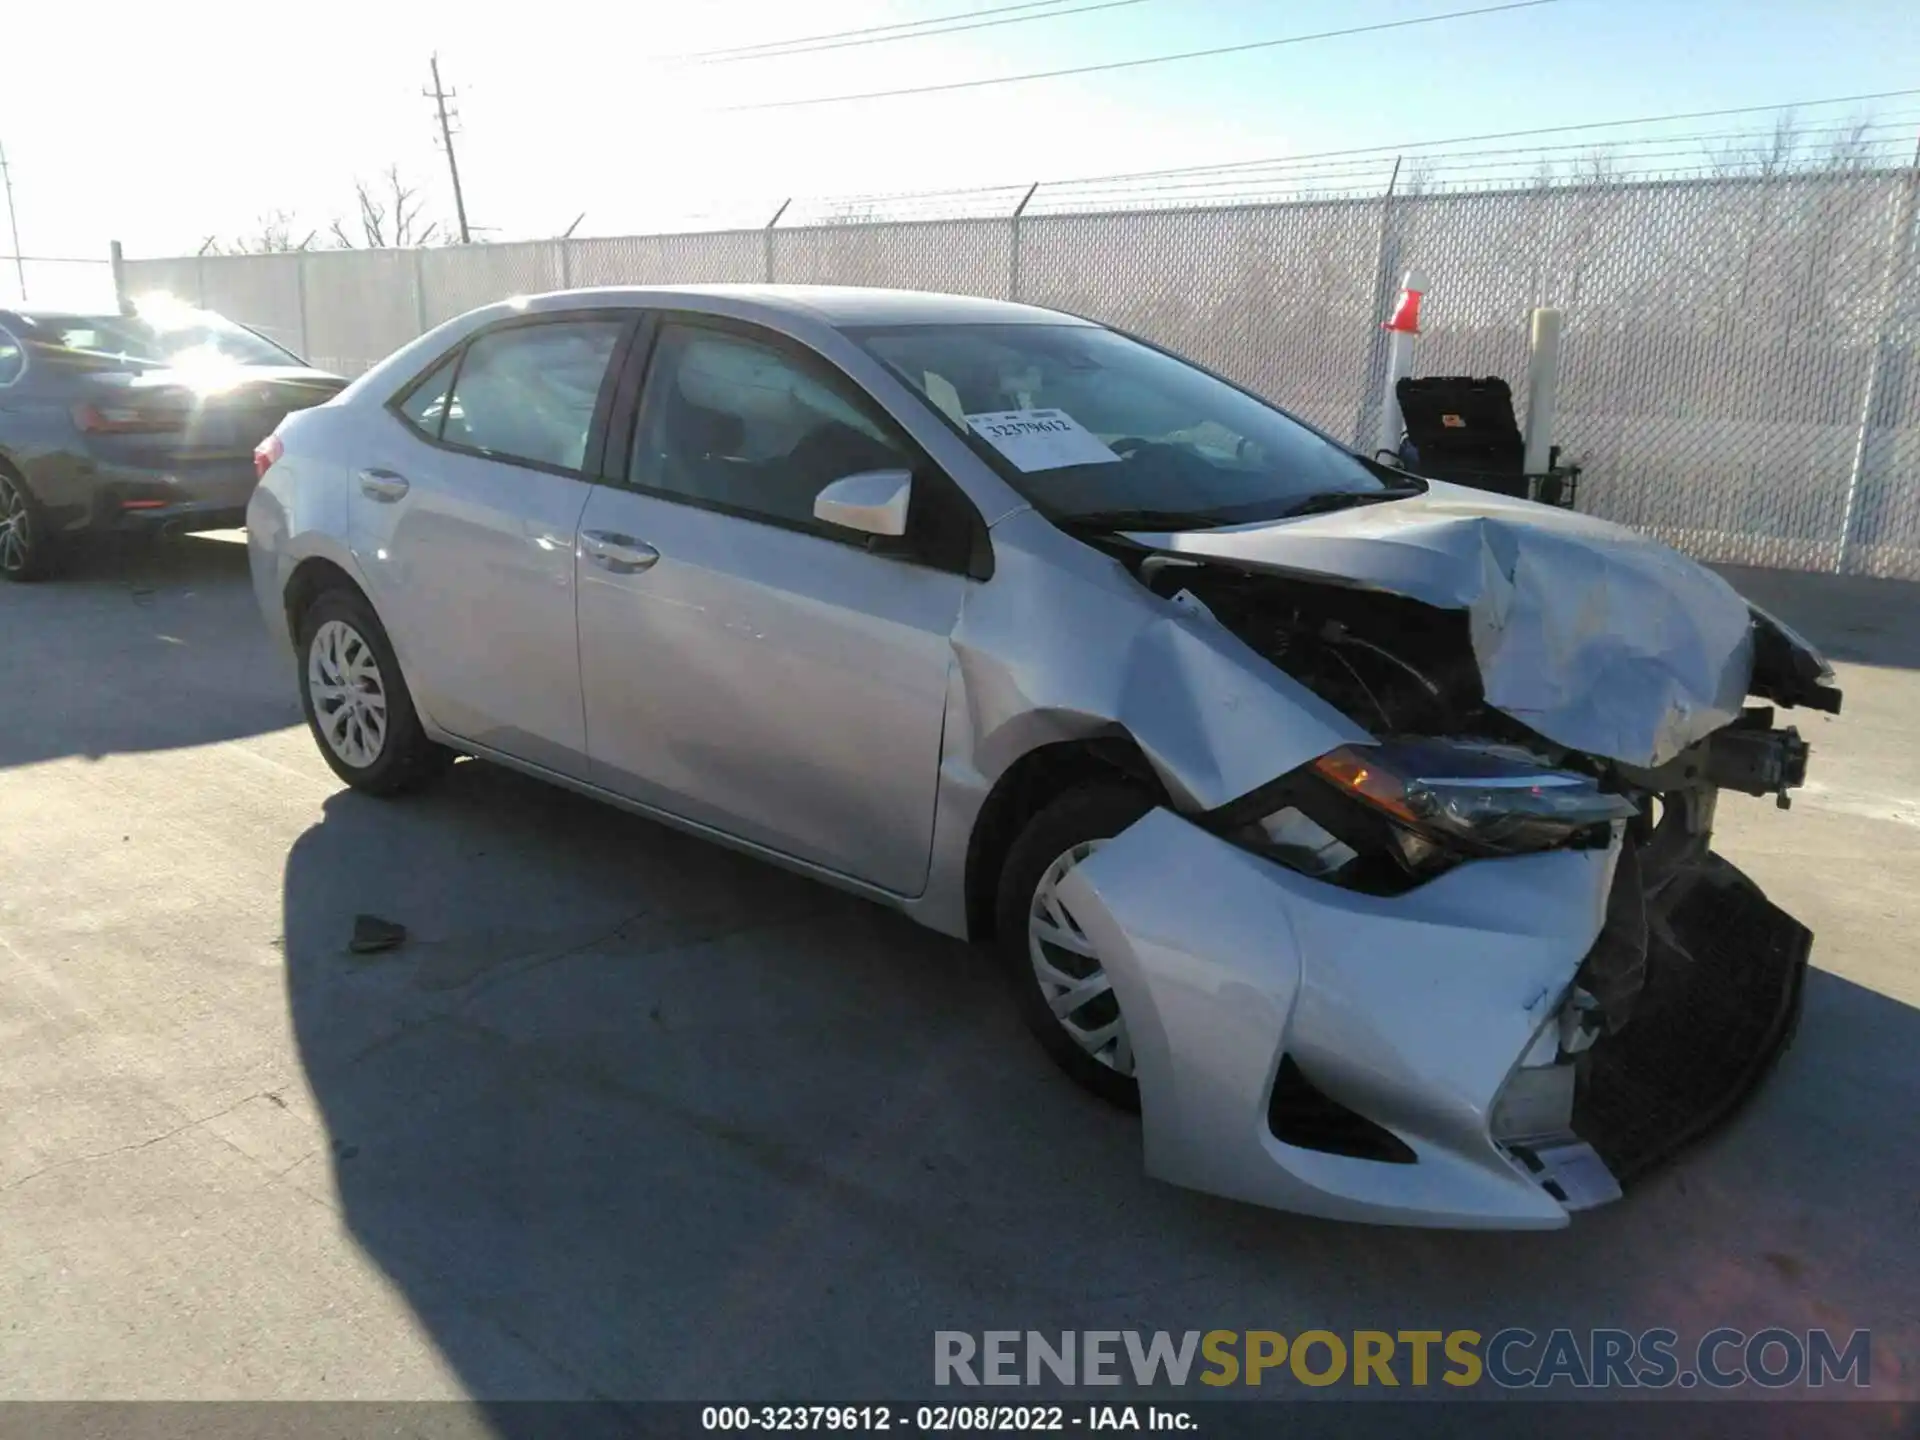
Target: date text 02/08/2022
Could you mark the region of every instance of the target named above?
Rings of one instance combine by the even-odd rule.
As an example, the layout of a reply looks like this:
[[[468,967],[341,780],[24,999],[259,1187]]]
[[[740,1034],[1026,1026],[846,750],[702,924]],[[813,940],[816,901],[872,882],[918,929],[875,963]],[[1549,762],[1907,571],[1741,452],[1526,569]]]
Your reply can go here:
[[[701,1411],[701,1426],[704,1431],[855,1431],[935,1434],[952,1433],[1047,1433],[1121,1431],[1192,1432],[1199,1428],[1190,1413],[1174,1408],[1120,1404],[1066,1406],[1055,1404],[1021,1405],[960,1405],[923,1405],[910,1410],[883,1405],[706,1406]]]

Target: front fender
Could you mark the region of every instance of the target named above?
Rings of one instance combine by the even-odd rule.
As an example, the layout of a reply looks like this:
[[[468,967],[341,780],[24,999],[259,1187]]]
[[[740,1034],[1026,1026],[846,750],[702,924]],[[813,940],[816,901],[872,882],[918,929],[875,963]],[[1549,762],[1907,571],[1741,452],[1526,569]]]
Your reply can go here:
[[[992,778],[1038,745],[1123,732],[1140,748],[1178,809],[1188,812],[1215,809],[1342,744],[1370,742],[1368,733],[1262,657],[1212,618],[1189,612],[1148,592],[1116,562],[1065,536],[1032,511],[1024,511],[995,528],[996,575],[967,596],[952,640],[964,686],[975,770]]]

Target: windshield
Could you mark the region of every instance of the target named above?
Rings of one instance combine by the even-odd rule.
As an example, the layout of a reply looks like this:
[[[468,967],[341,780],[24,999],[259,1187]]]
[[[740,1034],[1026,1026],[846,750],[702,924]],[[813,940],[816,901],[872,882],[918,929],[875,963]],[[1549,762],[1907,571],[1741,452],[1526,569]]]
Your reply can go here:
[[[167,311],[162,318],[139,315],[34,314],[27,318],[30,340],[60,349],[103,355],[153,366],[181,367],[203,362],[228,365],[296,366],[300,360],[249,330],[208,311],[183,309]]]
[[[1383,497],[1398,493],[1358,458],[1269,405],[1177,358],[1107,329],[1089,325],[965,324],[862,329],[852,336],[944,414],[1037,509],[1057,520],[1173,528],[1277,518],[1329,496]]]

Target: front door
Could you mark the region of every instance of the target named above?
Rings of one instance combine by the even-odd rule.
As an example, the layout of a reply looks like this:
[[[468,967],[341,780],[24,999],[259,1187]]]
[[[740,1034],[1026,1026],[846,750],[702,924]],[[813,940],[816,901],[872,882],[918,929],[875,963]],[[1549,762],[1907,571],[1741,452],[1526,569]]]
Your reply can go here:
[[[595,783],[701,823],[900,894],[919,894],[927,877],[954,625],[967,579],[948,568],[868,548],[867,539],[813,520],[812,499],[826,483],[856,471],[924,465],[884,413],[833,367],[770,336],[672,322],[660,328],[626,466],[627,485],[596,487],[580,520],[579,630],[589,752]]]

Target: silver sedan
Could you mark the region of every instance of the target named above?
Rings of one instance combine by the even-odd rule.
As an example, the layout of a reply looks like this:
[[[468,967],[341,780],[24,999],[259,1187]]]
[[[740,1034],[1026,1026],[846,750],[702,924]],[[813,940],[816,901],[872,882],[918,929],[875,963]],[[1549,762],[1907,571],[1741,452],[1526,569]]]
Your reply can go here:
[[[1677,552],[1599,520],[1421,479],[1366,458],[1198,366],[1105,326],[1024,305],[883,290],[720,287],[575,291],[494,305],[438,327],[266,440],[248,518],[254,582],[269,625],[296,656],[302,702],[323,756],[348,785],[385,795],[427,782],[463,753],[511,766],[813,875],[998,950],[1035,1035],[1071,1077],[1141,1116],[1147,1169],[1166,1180],[1263,1204],[1370,1222],[1479,1227],[1560,1227],[1731,1114],[1792,1033],[1811,936],[1708,847],[1718,790],[1785,795],[1805,777],[1806,745],[1762,703],[1839,708],[1830,670],[1804,641]]]

